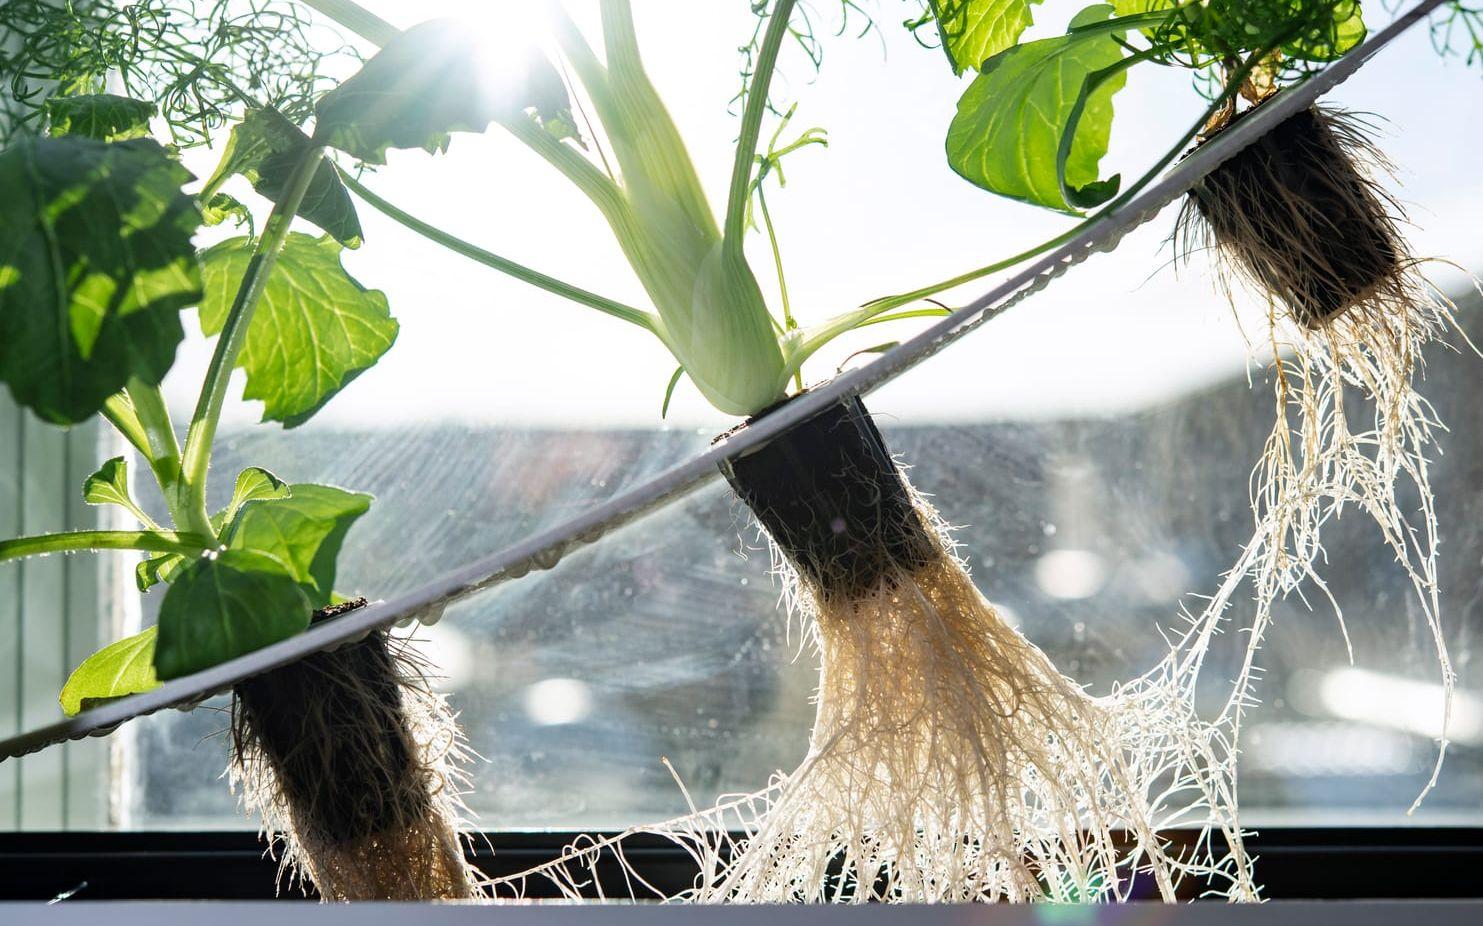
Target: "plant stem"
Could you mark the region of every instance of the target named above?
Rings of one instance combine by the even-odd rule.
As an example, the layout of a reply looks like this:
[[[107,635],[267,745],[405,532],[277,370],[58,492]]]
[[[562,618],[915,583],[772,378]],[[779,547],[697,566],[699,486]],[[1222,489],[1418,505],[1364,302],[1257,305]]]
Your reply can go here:
[[[748,89],[739,138],[737,143],[729,191],[723,238],[727,246],[740,250],[743,244],[746,207],[750,189],[752,171],[760,138],[760,125],[767,108],[769,87],[782,42],[787,36],[795,0],[777,0],[767,27]]]
[[[342,181],[359,197],[373,207],[405,227],[456,253],[546,291],[629,322],[653,332],[655,328],[655,317],[650,313],[590,292],[478,247],[408,213],[376,194],[342,170]]]
[[[178,526],[214,540],[215,536],[203,499],[199,506],[194,505],[181,479],[181,453],[170,416],[160,388],[135,379],[130,381],[126,391],[146,436],[147,446],[143,451],[166,503],[172,520]]]
[[[187,512],[205,511],[206,484],[211,451],[232,370],[244,345],[253,313],[262,296],[293,221],[322,157],[323,145],[311,144],[303,153],[288,182],[285,194],[274,207],[250,260],[218,339],[188,431],[182,461],[182,490],[188,494]]]
[[[790,300],[779,246],[765,198],[765,194],[761,182],[756,189],[760,210],[770,246],[778,281],[784,321],[783,326],[784,332],[797,329],[797,323],[792,314]],[[793,373],[796,387],[801,393],[804,387],[801,367]]]
[[[352,0],[298,0],[303,4],[319,12],[368,41],[378,46],[384,46],[401,33],[398,29]]]
[[[0,541],[0,561],[61,552],[116,550],[135,550],[160,553],[174,553],[193,556],[212,548],[214,541],[195,534],[163,531],[80,531],[32,536]]]
[[[1271,52],[1268,48],[1253,54],[1191,128],[1149,169],[1135,182],[1095,213],[1064,232],[1027,250],[994,263],[912,291],[871,301],[859,311],[848,316],[857,319],[856,326],[875,316],[1006,269],[1051,250],[1069,241],[1094,224],[1104,219],[1130,201],[1160,174],[1198,134],[1212,115],[1239,91],[1240,85],[1258,62]]]
[[[879,324],[914,318],[929,317],[943,317],[951,315],[953,310],[946,308],[935,307],[913,310],[908,310],[874,317],[856,326],[857,329]]]
[[[639,239],[641,231],[624,194],[619,185],[575,150],[559,141],[531,120],[524,116],[499,123],[514,136],[560,172],[589,198],[619,235],[620,243]]]

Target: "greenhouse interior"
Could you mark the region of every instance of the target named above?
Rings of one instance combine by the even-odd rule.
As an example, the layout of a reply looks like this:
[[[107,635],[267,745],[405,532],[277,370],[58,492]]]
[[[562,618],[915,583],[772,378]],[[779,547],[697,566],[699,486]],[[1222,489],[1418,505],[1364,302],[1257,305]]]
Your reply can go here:
[[[1483,923],[1483,585],[1483,434],[1468,408],[1483,391],[1483,5],[1455,0],[0,0],[0,922],[325,921],[675,922],[1302,923]]]

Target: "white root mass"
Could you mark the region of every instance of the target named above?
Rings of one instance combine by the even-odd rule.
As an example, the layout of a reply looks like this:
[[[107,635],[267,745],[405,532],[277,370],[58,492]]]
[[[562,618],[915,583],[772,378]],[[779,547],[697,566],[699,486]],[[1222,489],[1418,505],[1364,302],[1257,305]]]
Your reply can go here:
[[[1424,346],[1452,326],[1452,305],[1424,280],[1396,228],[1395,205],[1371,177],[1379,157],[1355,122],[1318,110],[1318,154],[1299,152],[1327,199],[1315,202],[1282,187],[1283,172],[1272,169],[1260,188],[1215,184],[1214,230],[1190,210],[1183,219],[1186,241],[1214,251],[1226,281],[1240,277],[1266,296],[1278,415],[1251,482],[1255,532],[1220,587],[1155,668],[1099,698],[1087,693],[1006,622],[975,588],[930,507],[916,500],[922,519],[937,526],[939,553],[926,566],[886,576],[866,594],[841,599],[806,587],[784,566],[822,663],[815,728],[803,763],[756,793],[724,798],[713,807],[607,839],[579,841],[557,860],[494,883],[496,892],[520,894],[531,878],[543,878],[569,897],[601,892],[593,872],[608,859],[619,863],[630,895],[658,895],[624,859],[625,843],[637,833],[660,834],[686,848],[701,869],[695,887],[673,899],[704,902],[1124,900],[1149,886],[1166,901],[1200,892],[1251,901],[1259,895],[1239,827],[1235,773],[1241,722],[1255,698],[1256,658],[1276,602],[1310,585],[1338,607],[1322,578],[1322,527],[1349,507],[1366,513],[1408,577],[1435,642],[1444,687],[1450,695],[1453,679],[1440,624],[1435,503],[1427,472],[1437,418],[1414,387]],[[1194,688],[1210,648],[1248,584],[1255,608],[1243,631],[1244,660],[1215,716],[1197,714]],[[1371,233],[1349,256],[1372,267],[1324,265],[1339,225],[1358,221]],[[1198,828],[1185,840],[1170,831],[1179,826]],[[1342,312],[1314,312],[1337,302]]]
[[[1200,721],[1194,710],[1194,682],[1208,635],[1194,634],[1153,671],[1101,698],[1088,694],[1002,618],[975,587],[931,509],[918,498],[920,517],[938,527],[938,553],[927,566],[884,577],[869,593],[849,600],[829,599],[803,587],[795,597],[823,659],[816,720],[808,754],[799,767],[755,794],[724,799],[713,808],[606,840],[580,842],[556,861],[495,884],[497,892],[519,894],[530,877],[542,877],[571,897],[593,887],[592,871],[608,851],[623,863],[623,840],[638,832],[663,834],[686,848],[703,871],[694,889],[675,899],[697,902],[846,902],[1085,901],[1129,899],[1138,888],[1172,901],[1181,885],[1245,900],[1257,897],[1236,817],[1232,751],[1227,729]],[[1193,839],[1179,839],[1171,827],[1206,827]]]
[[[1399,231],[1403,210],[1375,179],[1392,169],[1360,121],[1339,111],[1314,109],[1315,138],[1293,158],[1327,197],[1318,204],[1286,189],[1280,168],[1247,170],[1240,183],[1209,189],[1202,208],[1183,211],[1180,233],[1186,252],[1205,250],[1213,256],[1220,286],[1229,296],[1239,285],[1256,294],[1266,305],[1266,329],[1260,342],[1271,350],[1276,419],[1252,478],[1253,537],[1202,620],[1229,605],[1238,583],[1249,580],[1254,606],[1251,635],[1230,710],[1238,716],[1253,683],[1254,658],[1276,603],[1308,586],[1329,602],[1349,643],[1340,607],[1322,576],[1322,527],[1351,507],[1368,516],[1409,581],[1434,643],[1445,700],[1442,737],[1431,777],[1410,807],[1413,812],[1436,782],[1447,746],[1445,732],[1455,678],[1442,631],[1437,569],[1438,525],[1428,466],[1435,431],[1442,428],[1431,405],[1414,387],[1423,370],[1423,348],[1456,327],[1452,303],[1425,279]],[[1342,311],[1306,325],[1292,302],[1316,294],[1344,294]],[[1370,233],[1349,250],[1333,246],[1336,222],[1363,223]],[[1357,278],[1370,281],[1354,293]]]

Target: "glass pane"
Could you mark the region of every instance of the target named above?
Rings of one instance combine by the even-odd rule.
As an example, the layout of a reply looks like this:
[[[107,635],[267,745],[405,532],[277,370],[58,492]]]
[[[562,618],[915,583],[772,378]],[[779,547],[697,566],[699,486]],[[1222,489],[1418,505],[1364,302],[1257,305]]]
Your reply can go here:
[[[957,532],[977,582],[1064,671],[1098,692],[1147,668],[1165,652],[1156,630],[1173,626],[1181,602],[1194,610],[1249,536],[1248,478],[1273,414],[1268,382],[1246,379],[1250,305],[1233,312],[1213,293],[1203,259],[1176,275],[1167,264],[1172,211],[868,400],[893,448]],[[697,802],[760,787],[805,752],[817,660],[782,610],[765,547],[731,493],[718,484],[571,555],[555,568],[485,592],[421,631],[480,761],[470,802],[484,828],[613,828],[681,813],[685,799],[661,760],[667,757]],[[649,337],[466,263],[365,210],[366,245],[344,259],[364,285],[384,290],[403,328],[396,349],[303,429],[253,426],[257,407],[235,401],[219,444],[215,493],[244,465],[375,493],[377,504],[349,536],[340,589],[385,598],[563,520],[697,452],[730,424],[681,382],[666,428],[656,422],[672,359]],[[1459,686],[1451,750],[1438,787],[1415,818],[1403,814],[1431,770],[1438,669],[1425,628],[1396,566],[1361,516],[1329,525],[1327,575],[1349,622],[1354,666],[1330,608],[1284,602],[1263,653],[1262,703],[1247,723],[1241,791],[1248,824],[1483,823],[1483,671],[1474,655],[1483,625],[1483,495],[1473,400],[1483,382],[1483,361],[1441,349],[1431,351],[1424,390],[1452,426],[1431,473],[1443,514],[1444,622]],[[775,200],[793,301],[806,321],[984,263],[1064,230],[1069,220],[973,191],[942,164],[942,134],[963,84],[883,16],[886,63],[875,41],[835,40],[816,83],[795,72],[799,126],[827,125],[832,147],[801,155]],[[366,183],[456,234],[638,305],[645,297],[590,205],[502,135],[458,136],[446,156],[400,155]],[[1438,62],[1423,32],[1414,33],[1342,87],[1335,99],[1396,120],[1383,146],[1404,167],[1416,249],[1483,268],[1475,230],[1482,191],[1472,161],[1483,142],[1477,72]],[[219,699],[191,713],[156,714],[118,732],[124,827],[245,828],[223,780],[226,720]],[[722,200],[736,123],[723,106],[735,90],[734,49],[752,26],[745,4],[702,18],[675,0],[636,3],[649,68],[691,144],[714,202]],[[1203,108],[1181,75],[1137,75],[1118,100],[1121,123],[1108,162],[1136,174]],[[178,422],[187,419],[210,344],[193,339],[166,388]],[[864,330],[822,354],[809,371],[817,381],[860,351],[920,328]],[[1232,673],[1233,636],[1206,670],[1216,686]],[[1074,7],[1047,7],[1044,28],[1057,29]],[[429,2],[415,6],[428,16],[477,2]],[[192,170],[209,176],[214,153],[193,152]],[[367,4],[402,23],[406,4]],[[162,595],[144,597],[147,622]]]
[[[729,489],[718,484],[569,556],[556,567],[482,593],[421,632],[479,754],[473,806],[483,827],[608,829],[683,813],[685,801],[660,759],[666,756],[698,802],[756,787],[803,756],[811,719],[817,659],[780,609],[767,550]],[[890,444],[957,532],[978,583],[1063,670],[1098,692],[1153,665],[1165,650],[1156,628],[1171,628],[1177,603],[1199,609],[1192,592],[1206,591],[1248,537],[1247,474],[1270,426],[1271,398],[1239,375],[1129,415],[916,426],[892,415],[892,389],[872,400]],[[1470,355],[1438,352],[1426,378],[1442,419],[1460,422],[1432,474],[1444,506],[1446,626],[1459,686],[1451,749],[1439,786],[1414,818],[1403,814],[1431,770],[1439,709],[1438,665],[1409,587],[1369,523],[1357,514],[1329,526],[1327,577],[1344,612],[1357,661],[1351,667],[1332,609],[1292,599],[1280,606],[1262,656],[1261,704],[1248,721],[1241,789],[1247,823],[1473,823],[1483,805],[1483,676],[1473,655],[1483,618],[1472,603],[1482,592],[1479,478],[1465,399],[1483,388],[1483,365]],[[489,431],[338,435],[370,460],[399,447],[434,484],[461,459],[479,474],[460,500],[468,508],[434,532],[421,522],[419,491],[399,502],[399,470],[387,468],[384,486],[361,470],[356,483],[382,496],[351,552],[348,587],[372,587],[444,563],[461,535],[509,541],[498,521],[532,519],[566,497],[503,461],[582,461],[614,481],[697,449],[699,437],[659,432]],[[218,714],[151,717],[140,737],[140,826],[240,826],[218,774],[223,754],[202,739],[223,726]],[[1235,647],[1227,645],[1205,669],[1214,693],[1234,672]],[[428,529],[440,559],[407,542],[409,529]],[[307,452],[292,464],[300,473],[320,457]],[[257,452],[248,441],[232,441],[233,452]],[[1239,606],[1231,619],[1241,627],[1250,616]]]

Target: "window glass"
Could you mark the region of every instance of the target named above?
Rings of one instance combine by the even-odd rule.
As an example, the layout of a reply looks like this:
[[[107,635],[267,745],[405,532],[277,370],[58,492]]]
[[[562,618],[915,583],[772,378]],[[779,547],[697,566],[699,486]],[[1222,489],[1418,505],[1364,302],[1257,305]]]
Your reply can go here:
[[[420,633],[479,755],[471,805],[490,828],[606,828],[682,813],[685,800],[660,758],[666,757],[697,800],[758,787],[803,756],[809,729],[817,659],[783,612],[765,545],[730,492],[720,483],[570,555],[555,568],[485,591]],[[1173,628],[1176,605],[1199,608],[1194,592],[1208,589],[1252,530],[1245,500],[1249,468],[1270,426],[1271,398],[1239,375],[1130,415],[922,426],[892,416],[889,390],[872,401],[891,446],[956,531],[979,585],[1062,670],[1098,692],[1155,664],[1165,650],[1157,628]],[[1327,578],[1343,611],[1356,658],[1351,666],[1336,615],[1317,598],[1311,610],[1295,597],[1279,607],[1262,656],[1261,704],[1246,726],[1241,792],[1249,824],[1483,823],[1483,676],[1473,655],[1482,625],[1479,439],[1467,424],[1467,398],[1483,386],[1483,364],[1470,354],[1438,352],[1428,367],[1427,384],[1443,419],[1458,422],[1432,475],[1444,514],[1444,618],[1459,682],[1450,751],[1438,788],[1412,819],[1403,813],[1430,773],[1440,715],[1440,676],[1428,632],[1402,573],[1359,513],[1329,526]],[[351,546],[345,588],[400,588],[469,549],[485,550],[520,535],[502,522],[532,523],[586,495],[594,482],[672,462],[704,445],[703,436],[690,432],[431,430],[325,433],[285,462],[303,477],[330,478],[347,460],[335,447],[355,447],[351,462],[395,457],[428,462],[415,471],[355,463],[356,484],[381,497]],[[223,717],[201,710],[152,718],[138,727],[138,826],[241,826],[221,781]],[[421,509],[422,484],[448,486],[458,512],[431,529]],[[1236,652],[1227,645],[1204,672],[1216,684],[1233,676]],[[264,459],[254,440],[233,439],[232,451]],[[1250,615],[1238,604],[1231,622],[1242,627]]]
[[[915,484],[954,526],[977,583],[1066,674],[1100,692],[1154,664],[1181,605],[1195,610],[1250,535],[1249,476],[1274,414],[1270,387],[1242,337],[1261,331],[1254,307],[1215,296],[1203,258],[1176,273],[1168,264],[1173,210],[867,400]],[[478,755],[470,804],[483,828],[612,828],[673,816],[686,806],[665,757],[698,803],[758,788],[805,753],[817,659],[783,609],[766,548],[746,513],[720,481],[538,572],[483,592],[419,633]],[[352,531],[342,559],[340,591],[386,598],[564,520],[696,453],[734,422],[716,414],[682,381],[664,426],[658,412],[673,362],[652,338],[466,263],[363,208],[366,244],[344,262],[366,286],[385,291],[402,327],[396,348],[302,429],[253,425],[258,408],[233,401],[219,443],[214,494],[245,465],[374,493],[376,506]],[[1474,657],[1483,623],[1483,437],[1471,405],[1483,382],[1483,360],[1439,347],[1430,352],[1423,390],[1449,425],[1431,474],[1442,515],[1443,619],[1459,684],[1451,745],[1439,785],[1414,818],[1404,815],[1434,761],[1440,675],[1428,634],[1400,572],[1359,512],[1327,526],[1328,576],[1355,646],[1352,666],[1333,609],[1292,599],[1280,606],[1261,658],[1266,674],[1244,734],[1241,792],[1246,824],[1483,824],[1483,671]],[[982,264],[1066,230],[1069,220],[972,190],[942,164],[942,137],[962,88],[936,52],[920,50],[881,4],[882,39],[829,39],[826,66],[815,80],[799,61],[787,73],[787,94],[802,101],[794,127],[827,126],[832,145],[790,159],[787,189],[770,194],[796,312],[807,321]],[[365,182],[387,198],[470,240],[622,301],[645,298],[591,205],[501,134],[456,137],[446,156],[400,153]],[[1417,251],[1483,269],[1476,228],[1483,192],[1472,158],[1483,145],[1483,96],[1462,61],[1441,62],[1417,30],[1340,88],[1336,101],[1390,118],[1381,145],[1401,165]],[[114,733],[115,825],[142,829],[246,828],[224,781],[227,721],[220,698],[189,712],[162,712]],[[723,201],[736,121],[723,105],[736,90],[735,47],[752,29],[745,3],[699,18],[680,0],[637,0],[638,27],[650,71],[691,146],[713,202]],[[1136,74],[1118,99],[1120,121],[1108,162],[1132,177],[1190,124],[1204,106],[1180,74]],[[166,388],[177,421],[188,419],[210,344],[191,340]],[[921,328],[868,328],[819,356],[809,375],[819,381],[857,352]],[[1215,686],[1230,678],[1238,637],[1229,636],[1206,670]],[[1046,4],[1036,29],[1057,31],[1079,4]],[[208,177],[216,153],[193,151],[189,167]],[[366,4],[405,25],[407,4]],[[461,8],[456,0],[415,5],[426,16]],[[1465,275],[1438,271],[1450,290],[1468,292]],[[1479,336],[1477,299],[1460,313]],[[159,605],[159,590],[143,599],[146,623]],[[585,25],[596,7],[572,4]]]

